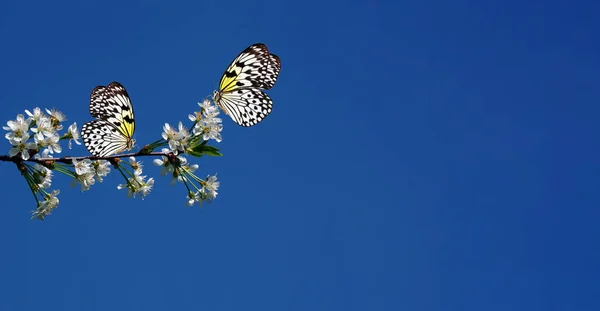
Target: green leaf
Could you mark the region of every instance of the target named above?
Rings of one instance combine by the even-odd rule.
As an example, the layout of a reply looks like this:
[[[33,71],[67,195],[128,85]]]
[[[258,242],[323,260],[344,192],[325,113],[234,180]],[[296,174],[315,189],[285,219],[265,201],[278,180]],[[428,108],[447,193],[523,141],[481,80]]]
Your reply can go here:
[[[197,152],[195,151],[191,148],[187,148],[185,152],[188,155],[196,157],[201,157],[203,155],[202,152]]]
[[[202,153],[209,156],[222,156],[222,155],[219,151],[219,149],[212,146],[210,146],[206,145],[208,146],[203,146],[203,150]]]
[[[193,148],[196,146],[201,144],[204,145],[208,142],[207,141],[203,141],[202,137],[204,137],[201,135],[196,135],[191,138],[189,145]]]
[[[194,146],[193,145],[187,148],[186,150],[186,154],[197,157],[201,157],[202,155],[215,156],[222,156],[222,154],[220,153],[218,148],[212,146],[206,145],[208,141],[203,141],[202,143]]]

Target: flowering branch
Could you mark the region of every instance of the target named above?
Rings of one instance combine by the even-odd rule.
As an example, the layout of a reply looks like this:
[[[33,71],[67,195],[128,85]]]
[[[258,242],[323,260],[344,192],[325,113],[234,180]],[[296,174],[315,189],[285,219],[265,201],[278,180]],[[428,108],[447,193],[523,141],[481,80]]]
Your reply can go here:
[[[104,157],[94,156],[88,156],[70,157],[68,156],[60,158],[46,157],[48,158],[31,158],[24,160],[19,156],[0,155],[0,161],[19,163],[24,162],[33,162],[41,164],[44,164],[48,162],[55,162],[71,164],[74,161],[72,160],[79,161],[87,159],[92,160],[108,160],[108,161],[116,159],[132,157],[153,156],[168,156],[174,153],[170,151],[168,152],[144,152],[144,148],[139,152],[114,155]]]
[[[0,161],[15,163],[29,187],[38,207],[32,213],[32,217],[42,220],[52,212],[59,204],[59,189],[48,192],[55,172],[65,175],[73,180],[71,186],[80,184],[82,192],[88,190],[97,182],[101,182],[111,171],[110,164],[124,179],[126,183],[117,185],[117,189],[127,189],[129,197],[135,197],[139,195],[142,199],[150,193],[154,185],[154,179],[143,175],[143,164],[135,157],[157,157],[152,162],[161,168],[160,175],[172,175],[171,185],[180,182],[185,185],[187,204],[191,206],[197,203],[210,202],[216,198],[219,185],[216,175],[199,178],[194,172],[200,167],[196,164],[189,164],[184,155],[199,157],[204,155],[213,156],[222,156],[218,149],[208,144],[209,140],[221,141],[222,121],[218,116],[220,111],[210,100],[205,100],[199,104],[200,110],[188,115],[192,125],[191,133],[180,121],[177,128],[171,127],[167,122],[163,127],[162,138],[143,147],[137,152],[105,156],[69,156],[54,158],[53,154],[62,152],[60,141],[68,140],[68,148],[72,149],[72,142],[81,146],[79,130],[76,123],[68,127],[67,134],[58,134],[63,128],[62,122],[67,119],[63,113],[55,109],[43,111],[37,107],[31,112],[25,109],[26,117],[22,114],[17,115],[16,119],[7,122],[3,129],[8,131],[5,136],[12,146],[8,155],[0,155]],[[161,147],[161,151],[153,151]]]

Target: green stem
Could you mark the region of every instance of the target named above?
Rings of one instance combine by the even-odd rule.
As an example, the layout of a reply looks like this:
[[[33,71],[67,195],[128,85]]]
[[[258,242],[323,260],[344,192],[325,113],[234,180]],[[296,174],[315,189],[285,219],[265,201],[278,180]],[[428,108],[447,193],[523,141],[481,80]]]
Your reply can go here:
[[[188,184],[188,178],[183,174],[182,173],[180,168],[178,166],[176,169],[178,173],[178,175],[182,177],[184,185],[185,185],[188,191],[188,193],[192,192],[193,193],[190,188]],[[197,189],[193,183],[191,184]]]
[[[33,180],[32,181],[33,177],[30,171],[27,171],[24,175],[24,177],[36,201],[38,206],[39,206],[40,203],[38,198],[37,197],[36,192],[34,189],[34,185],[38,188],[34,181]]]

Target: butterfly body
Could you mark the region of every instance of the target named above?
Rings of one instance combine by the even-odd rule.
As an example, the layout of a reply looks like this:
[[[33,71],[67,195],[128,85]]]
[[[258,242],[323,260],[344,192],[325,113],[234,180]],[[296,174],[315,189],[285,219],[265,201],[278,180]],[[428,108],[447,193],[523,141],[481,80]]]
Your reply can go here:
[[[104,157],[132,149],[135,145],[135,141],[133,135],[135,128],[135,122],[132,104],[125,88],[119,82],[113,82],[106,86],[98,86],[91,92],[90,99],[89,113],[97,119],[83,124],[82,131],[82,135],[84,143],[89,152],[95,156]]]
[[[213,93],[213,101],[228,115],[239,125],[249,127],[258,123],[271,113],[272,109],[272,99],[262,90],[267,90],[273,87],[278,77],[281,67],[281,63],[279,57],[270,53],[264,44],[258,43],[248,47],[237,56],[228,67],[220,80],[219,89]]]

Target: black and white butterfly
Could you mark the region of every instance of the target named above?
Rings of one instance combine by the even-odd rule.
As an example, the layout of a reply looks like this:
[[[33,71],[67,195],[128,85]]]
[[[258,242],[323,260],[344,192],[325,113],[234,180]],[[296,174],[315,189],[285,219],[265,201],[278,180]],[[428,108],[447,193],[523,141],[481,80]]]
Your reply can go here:
[[[85,123],[82,128],[82,135],[84,144],[90,153],[95,156],[104,157],[132,149],[135,143],[133,136],[135,128],[135,122],[133,108],[126,89],[119,82],[113,82],[106,86],[98,86],[91,91],[90,99],[89,112],[96,120]]]
[[[219,90],[214,92],[213,97],[214,102],[239,125],[249,127],[261,122],[265,117],[271,113],[273,104],[271,99],[263,90],[271,89],[274,85],[278,77],[281,67],[280,57],[270,54],[265,44],[258,43],[250,46],[240,53],[232,62],[226,70],[220,81]]]

